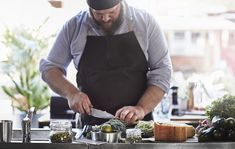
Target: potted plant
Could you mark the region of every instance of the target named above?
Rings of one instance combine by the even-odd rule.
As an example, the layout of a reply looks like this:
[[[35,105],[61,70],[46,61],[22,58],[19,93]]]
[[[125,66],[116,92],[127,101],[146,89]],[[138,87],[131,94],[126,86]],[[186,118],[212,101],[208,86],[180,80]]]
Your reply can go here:
[[[36,29],[31,29],[24,26],[20,26],[16,28],[12,29],[6,28],[3,34],[3,40],[2,42],[8,52],[7,56],[5,60],[1,62],[1,69],[6,76],[10,79],[11,84],[6,84],[2,86],[3,91],[9,96],[12,103],[13,108],[16,108],[21,111],[27,112],[31,107],[35,107],[35,111],[40,111],[48,107],[50,103],[50,94],[48,86],[41,80],[40,74],[38,68],[40,58],[45,51],[48,47],[50,40],[54,35],[50,35],[46,36],[41,33],[42,25],[41,25]]]

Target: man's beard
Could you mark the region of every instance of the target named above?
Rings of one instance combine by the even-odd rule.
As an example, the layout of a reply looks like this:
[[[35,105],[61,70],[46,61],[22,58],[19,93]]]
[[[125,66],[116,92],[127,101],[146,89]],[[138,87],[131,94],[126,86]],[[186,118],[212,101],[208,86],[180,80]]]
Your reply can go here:
[[[106,34],[107,35],[113,35],[115,32],[120,26],[123,20],[123,11],[121,6],[120,10],[121,8],[120,13],[118,17],[116,21],[115,19],[114,23],[113,21],[110,27],[105,27],[102,25],[103,24],[94,19],[94,17],[92,13],[91,13],[91,9],[90,12],[92,15],[93,18],[97,25],[99,25],[103,30]]]

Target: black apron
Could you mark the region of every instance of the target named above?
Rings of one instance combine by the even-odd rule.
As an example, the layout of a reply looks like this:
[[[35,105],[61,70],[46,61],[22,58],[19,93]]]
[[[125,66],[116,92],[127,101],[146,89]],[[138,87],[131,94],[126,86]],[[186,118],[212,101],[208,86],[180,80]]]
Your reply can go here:
[[[93,106],[98,109],[104,110],[115,115],[116,111],[124,106],[135,106],[143,94],[146,89],[147,85],[147,79],[146,75],[148,68],[148,64],[144,54],[139,44],[133,31],[126,33],[117,35],[97,36],[87,36],[87,40],[84,51],[81,58],[78,69],[77,76],[77,85],[83,92],[87,94]],[[104,123],[108,119],[101,119],[86,115],[82,116],[83,125],[98,125]],[[144,120],[151,120],[152,118],[151,113],[145,116]]]

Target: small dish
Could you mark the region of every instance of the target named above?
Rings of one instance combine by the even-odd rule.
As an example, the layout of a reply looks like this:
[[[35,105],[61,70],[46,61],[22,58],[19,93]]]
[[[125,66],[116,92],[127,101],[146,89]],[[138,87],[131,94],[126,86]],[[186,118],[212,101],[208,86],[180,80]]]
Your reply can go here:
[[[114,131],[107,133],[99,131],[91,131],[91,139],[95,141],[102,141],[110,143],[117,143],[120,137],[120,132],[118,131]]]

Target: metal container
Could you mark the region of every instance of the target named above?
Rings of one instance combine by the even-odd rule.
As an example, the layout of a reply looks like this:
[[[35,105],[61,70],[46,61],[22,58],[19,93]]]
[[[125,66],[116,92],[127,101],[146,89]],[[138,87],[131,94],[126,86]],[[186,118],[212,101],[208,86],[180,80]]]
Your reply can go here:
[[[119,131],[115,131],[107,133],[106,133],[99,131],[91,131],[91,136],[92,140],[97,141],[102,141],[110,143],[117,143],[120,137],[120,133]]]
[[[3,143],[11,142],[12,138],[12,131],[13,121],[9,120],[0,120],[0,142],[5,142]]]

